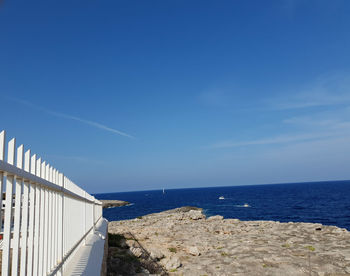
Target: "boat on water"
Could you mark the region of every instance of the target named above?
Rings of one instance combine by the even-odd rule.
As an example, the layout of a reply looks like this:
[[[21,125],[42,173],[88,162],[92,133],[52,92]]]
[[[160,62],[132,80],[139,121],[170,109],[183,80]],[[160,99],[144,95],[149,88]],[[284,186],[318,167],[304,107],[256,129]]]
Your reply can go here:
[[[165,194],[165,189],[163,187],[163,194]]]
[[[250,207],[250,205],[246,203],[242,206],[245,207]]]
[[[220,200],[224,200],[225,199],[224,196],[220,196],[219,198]]]

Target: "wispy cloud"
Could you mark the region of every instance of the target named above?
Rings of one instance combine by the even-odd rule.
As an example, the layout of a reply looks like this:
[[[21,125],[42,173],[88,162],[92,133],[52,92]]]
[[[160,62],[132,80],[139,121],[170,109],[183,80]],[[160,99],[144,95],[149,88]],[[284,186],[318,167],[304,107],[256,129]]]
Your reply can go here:
[[[32,108],[33,109],[39,110],[46,113],[57,117],[76,121],[96,128],[116,134],[121,136],[128,137],[128,138],[135,139],[135,137],[131,135],[116,129],[107,126],[96,122],[84,119],[74,116],[50,110],[47,109],[37,105],[31,103],[27,101],[22,100],[10,97],[8,97],[8,99],[27,106]]]
[[[350,107],[347,105],[337,106],[328,108],[317,112],[302,112],[300,115],[300,112],[295,112],[295,115],[289,118],[284,119],[282,122],[287,125],[294,126],[292,127],[306,128],[310,130],[318,131],[323,130],[323,131],[344,130],[350,130],[349,126],[350,122]]]
[[[311,116],[300,116],[298,117],[293,117],[283,120],[283,123],[288,124],[294,125],[298,125],[317,127],[331,127],[339,123],[339,120],[327,118],[323,119],[316,119]]]
[[[342,105],[346,104],[350,102],[350,95],[346,94],[334,95],[329,92],[323,91],[320,88],[317,92],[313,92],[301,93],[284,101],[279,102],[275,104],[276,109],[282,109],[280,110],[291,109],[297,109],[313,107],[330,106],[338,105]]]
[[[350,76],[345,74],[341,75],[336,75],[324,77],[319,79],[308,85],[304,87],[299,89],[295,89],[291,90],[288,96],[280,97],[273,99],[269,100],[270,105],[272,105],[273,109],[283,110],[294,109],[300,109],[313,107],[332,106],[343,105],[350,104]]]
[[[301,142],[308,142],[331,139],[335,138],[348,137],[350,138],[350,122],[349,118],[350,114],[348,107],[340,109],[324,112],[315,113],[303,116],[297,116],[286,119],[281,122],[289,128],[288,134],[276,134],[272,136],[259,139],[239,141],[231,141],[233,140],[222,141],[211,145],[207,148],[217,149],[224,148],[231,148],[249,146],[283,144],[295,144]]]
[[[284,123],[293,125],[297,126],[301,126],[316,129],[322,129],[330,131],[333,130],[350,130],[350,121],[348,120],[343,120],[340,118],[315,118],[311,116],[302,116],[300,117],[294,117],[287,119],[283,121]]]
[[[288,145],[297,144],[301,142],[308,142],[310,143],[322,140],[331,140],[342,137],[350,137],[350,74],[339,74],[324,76],[300,89],[294,89],[294,93],[290,93],[271,99],[267,100],[269,107],[263,111],[272,114],[279,113],[275,116],[276,120],[265,122],[273,126],[269,134],[257,132],[253,137],[241,140],[221,140],[205,148],[217,149],[232,148],[265,145]],[[279,119],[284,113],[289,117]]]
[[[288,143],[306,141],[317,140],[336,136],[338,134],[332,133],[303,133],[305,134],[289,135],[283,135],[254,140],[242,141],[227,141],[219,142],[208,147],[215,149],[226,148],[230,148],[246,146],[261,145],[286,144]]]

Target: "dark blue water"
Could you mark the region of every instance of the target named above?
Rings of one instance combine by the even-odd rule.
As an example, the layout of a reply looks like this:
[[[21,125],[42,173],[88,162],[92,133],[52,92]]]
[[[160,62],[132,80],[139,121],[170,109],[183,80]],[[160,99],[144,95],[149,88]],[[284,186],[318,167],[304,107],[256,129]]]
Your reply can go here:
[[[101,194],[94,195],[99,199],[115,199],[129,201],[133,205],[106,209],[104,211],[104,217],[110,220],[123,220],[184,206],[194,206],[203,208],[206,216],[217,215],[221,215],[225,218],[237,218],[241,220],[274,220],[282,222],[309,222],[320,223],[328,225],[334,225],[350,230],[350,181],[339,181],[335,182],[321,182],[290,184],[243,186],[202,188],[179,189],[166,190],[164,195],[161,190]],[[220,195],[224,197],[224,201],[219,199]],[[251,207],[242,207],[246,203]]]

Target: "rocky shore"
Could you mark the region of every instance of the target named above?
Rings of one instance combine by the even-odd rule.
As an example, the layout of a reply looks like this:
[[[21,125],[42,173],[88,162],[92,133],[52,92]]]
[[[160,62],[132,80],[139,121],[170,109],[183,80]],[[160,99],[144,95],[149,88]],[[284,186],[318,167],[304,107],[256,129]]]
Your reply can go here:
[[[241,221],[237,219],[224,219],[220,216],[206,217],[199,208],[184,207],[150,215],[131,220],[109,222],[110,241],[108,275],[147,275],[151,274],[164,275],[186,275],[191,276],[220,275],[350,275],[350,232],[337,227],[311,223],[282,223],[274,221]]]
[[[100,200],[102,203],[102,208],[121,207],[119,206],[122,206],[129,205],[130,203],[126,201],[116,200]]]

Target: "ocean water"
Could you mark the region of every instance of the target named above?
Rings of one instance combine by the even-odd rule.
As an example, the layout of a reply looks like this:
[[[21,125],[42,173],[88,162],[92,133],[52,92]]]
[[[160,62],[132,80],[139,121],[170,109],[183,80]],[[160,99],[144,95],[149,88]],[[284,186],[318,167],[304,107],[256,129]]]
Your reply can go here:
[[[322,182],[285,184],[221,187],[178,189],[165,190],[165,194],[160,190],[116,193],[100,194],[94,195],[99,199],[115,199],[129,201],[132,205],[105,209],[103,214],[109,221],[130,219],[152,213],[159,212],[183,206],[194,206],[202,208],[207,216],[221,215],[225,218],[237,218],[241,220],[271,220],[283,222],[306,222],[321,223],[327,225],[333,225],[350,230],[350,181],[336,181],[331,182]]]

